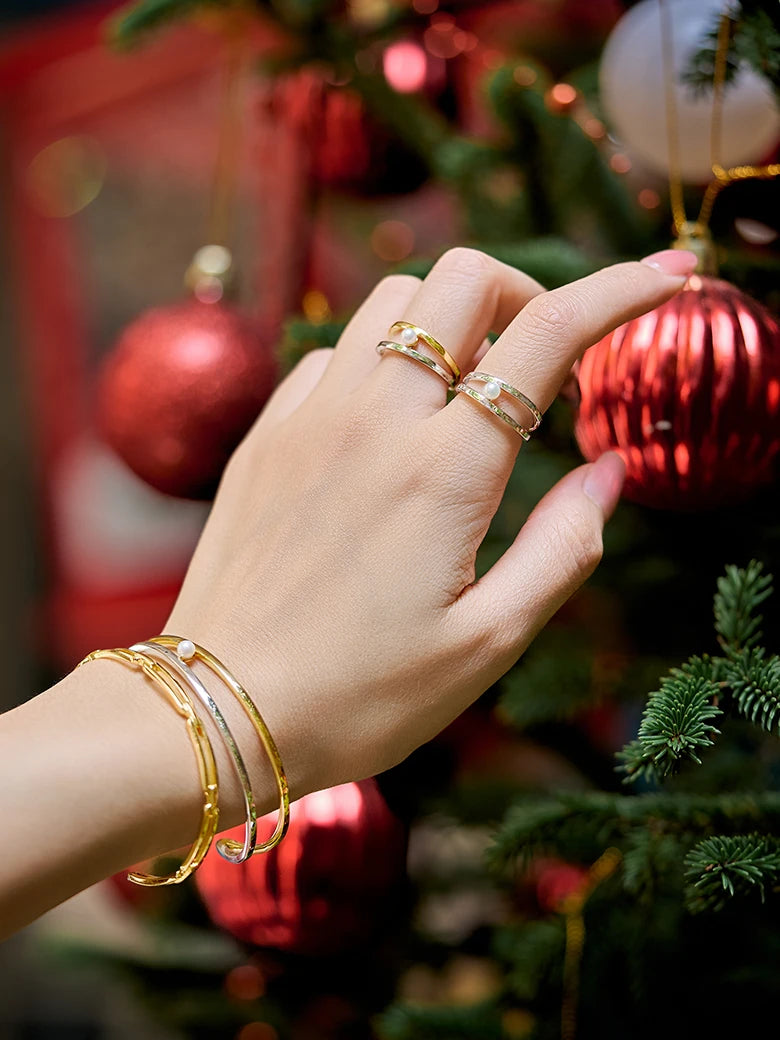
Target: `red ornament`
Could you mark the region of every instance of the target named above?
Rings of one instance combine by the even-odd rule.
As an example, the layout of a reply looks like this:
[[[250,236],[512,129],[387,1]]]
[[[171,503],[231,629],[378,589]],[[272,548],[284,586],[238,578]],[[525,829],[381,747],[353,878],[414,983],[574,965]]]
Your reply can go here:
[[[246,943],[304,954],[325,954],[339,951],[367,940],[392,901],[388,898],[404,873],[406,842],[404,827],[389,809],[374,779],[369,779],[309,794],[292,805],[289,831],[277,848],[237,866],[224,861],[212,848],[196,874],[197,886],[214,922]],[[241,826],[230,834],[240,838]],[[273,827],[273,817],[268,817],[268,830]]]
[[[399,194],[416,190],[428,175],[425,165],[396,135],[368,110],[360,94],[347,84],[331,82],[315,70],[306,69],[291,76],[277,78],[263,102],[265,114],[280,122],[288,131],[292,129],[305,144],[312,186],[357,195],[361,197],[388,193]],[[426,77],[426,91],[433,100],[440,93],[446,82],[444,76],[430,72]],[[440,73],[444,71],[428,56]]]
[[[589,881],[589,873],[585,868],[559,859],[538,859],[533,865],[531,877],[535,882],[537,901],[544,911],[562,913],[569,898],[583,893]]]
[[[189,498],[212,498],[227,460],[260,411],[274,387],[276,368],[275,357],[251,323],[228,304],[191,299],[145,312],[125,329],[102,371],[98,391],[98,426],[108,443],[137,475],[162,492]]]
[[[780,442],[780,326],[767,309],[727,282],[707,276],[693,274],[682,292],[660,307],[618,328],[584,353],[578,372],[581,399],[575,432],[581,451],[590,462],[610,448],[619,451],[627,465],[625,497],[649,506],[687,511],[736,503],[773,478]]]

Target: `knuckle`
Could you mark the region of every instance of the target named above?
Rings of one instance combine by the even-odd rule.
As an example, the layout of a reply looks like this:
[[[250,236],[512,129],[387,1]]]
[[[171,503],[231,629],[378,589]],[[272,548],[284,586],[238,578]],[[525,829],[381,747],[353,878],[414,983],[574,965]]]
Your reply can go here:
[[[553,557],[561,561],[564,570],[569,577],[576,580],[585,580],[595,569],[601,559],[603,551],[602,532],[585,516],[574,513],[570,513],[560,517],[558,523],[550,528],[551,550]]]
[[[407,294],[415,292],[422,283],[422,279],[410,274],[402,274],[398,273],[385,276],[377,285],[372,295],[379,297],[395,297],[402,294]]]
[[[542,334],[557,337],[570,336],[573,329],[577,328],[581,322],[581,316],[579,304],[567,294],[551,291],[539,295],[531,299],[523,310],[524,318]]]
[[[309,350],[301,359],[296,367],[300,369],[304,369],[323,370],[329,363],[334,353],[334,348],[330,347],[320,347]]]
[[[327,368],[330,363],[334,353],[334,347],[330,346],[316,346],[300,360],[302,365],[306,365],[310,368],[319,369]]]
[[[447,250],[435,265],[433,270],[440,275],[444,275],[449,279],[455,281],[483,282],[490,277],[495,267],[495,261],[488,255],[478,250],[467,247],[460,246]]]

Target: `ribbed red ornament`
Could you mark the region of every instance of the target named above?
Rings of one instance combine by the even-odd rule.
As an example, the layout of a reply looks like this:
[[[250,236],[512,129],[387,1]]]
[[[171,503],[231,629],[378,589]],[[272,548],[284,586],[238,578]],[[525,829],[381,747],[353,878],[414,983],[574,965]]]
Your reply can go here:
[[[273,351],[249,320],[229,304],[202,302],[194,298],[147,311],[125,328],[102,370],[98,387],[98,426],[105,439],[134,472],[158,490],[187,498],[212,498],[225,464],[272,392],[277,372]]]
[[[627,465],[625,497],[658,508],[685,510],[704,509],[736,503],[774,479],[780,442],[780,328],[776,319],[765,307],[725,281],[693,274],[683,290],[665,304],[624,325],[587,350],[577,369],[581,398],[575,432],[582,453],[591,462],[608,449],[618,450]]]
[[[198,889],[213,921],[246,943],[304,954],[335,953],[365,941],[394,904],[390,898],[405,870],[406,842],[405,828],[389,809],[375,781],[370,779],[315,792],[292,804],[289,830],[279,846],[269,853],[258,855],[240,865],[229,864],[212,848],[195,876]],[[273,829],[273,816],[259,825],[261,839]],[[242,841],[243,826],[228,834]]]

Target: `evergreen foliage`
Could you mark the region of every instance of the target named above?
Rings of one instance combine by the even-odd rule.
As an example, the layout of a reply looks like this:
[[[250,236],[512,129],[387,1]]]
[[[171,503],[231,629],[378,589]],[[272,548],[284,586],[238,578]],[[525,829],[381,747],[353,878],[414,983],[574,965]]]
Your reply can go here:
[[[379,1027],[382,1040],[441,1040],[444,1036],[450,1040],[507,1040],[502,1026],[500,1009],[493,1004],[481,1004],[464,1007],[432,1007],[399,1004],[388,1009],[380,1019]]]
[[[734,10],[730,33],[730,41],[726,71],[726,83],[732,82],[739,68],[746,65],[767,78],[773,86],[780,101],[780,5],[774,0],[742,0]],[[707,34],[700,49],[694,57],[686,76],[688,82],[701,91],[711,90],[718,42],[720,15],[716,12],[713,16],[713,25]]]
[[[737,836],[716,836],[702,840],[685,858],[686,877],[689,882],[688,905],[695,912],[710,909],[721,909],[730,896],[759,893],[763,902],[767,888],[780,884],[780,843],[775,839],[756,834]]]
[[[718,579],[714,608],[716,630],[720,644],[727,653],[734,654],[752,647],[762,638],[760,626],[764,618],[756,613],[757,607],[772,594],[772,576],[763,573],[762,564],[752,560],[744,570],[732,565],[726,568],[726,574]]]
[[[629,744],[618,757],[627,782],[666,776],[688,760],[701,765],[699,752],[712,746],[719,731],[713,723],[725,713],[723,708],[735,710],[770,733],[780,725],[780,660],[754,645],[761,637],[761,617],[755,610],[772,593],[772,579],[756,560],[743,569],[731,566],[719,581],[714,606],[716,632],[726,655],[720,658],[694,657],[662,679],[658,690],[650,694],[636,741]]]
[[[621,851],[622,867],[587,900],[577,1040],[731,1035],[717,1030],[744,1025],[745,1008],[775,1008],[780,957],[780,900],[769,898],[780,885],[780,769],[774,736],[780,732],[780,660],[763,647],[761,606],[771,594],[771,578],[758,562],[728,568],[718,581],[714,609],[718,654],[694,656],[669,669],[708,637],[707,609],[689,618],[689,595],[710,587],[727,543],[736,558],[770,554],[780,538],[773,501],[748,524],[743,509],[715,518],[670,517],[624,506],[606,528],[607,558],[579,600],[596,615],[604,602],[592,594],[603,585],[628,619],[613,640],[622,659],[603,676],[609,617],[587,629],[588,608],[554,620],[521,661],[487,695],[482,710],[523,731],[528,743],[570,761],[589,738],[582,735],[588,708],[620,706],[621,732],[608,746],[577,762],[572,789],[560,791],[549,777],[532,785],[504,764],[472,782],[418,767],[404,810],[411,819],[437,812],[461,828],[495,827],[486,871],[468,861],[442,877],[415,877],[417,901],[466,892],[482,903],[498,891],[506,903],[500,924],[480,922],[466,940],[431,939],[415,921],[412,960],[439,964],[468,945],[501,966],[504,988],[494,1000],[461,1006],[395,1004],[374,1025],[382,1040],[508,1039],[505,1010],[520,1003],[534,1014],[533,1040],[559,1040],[562,970],[566,941],[563,919],[537,904],[528,875],[541,856],[589,867],[611,846]],[[537,77],[529,87],[518,84],[512,61],[487,81],[488,101],[504,131],[493,140],[471,140],[426,98],[393,92],[382,76],[355,67],[354,52],[418,20],[408,6],[388,4],[385,20],[368,28],[349,22],[343,0],[254,0],[254,7],[283,28],[293,45],[273,68],[283,71],[314,61],[331,66],[455,196],[469,242],[551,287],[569,282],[620,256],[638,256],[667,244],[668,222],[639,212],[630,192],[575,121],[551,113],[544,100],[553,77],[529,58]],[[478,575],[499,559],[542,494],[576,462],[568,406],[558,402],[523,455],[478,556]],[[776,0],[744,0],[733,29],[728,77],[744,59],[779,85],[780,7]],[[142,0],[115,20],[114,41],[130,47],[152,30],[202,8],[252,7],[237,0]],[[311,324],[297,319],[287,323],[283,357],[290,366],[310,348],[335,345],[344,323]],[[750,249],[728,263],[742,265],[752,286],[762,264],[767,285],[775,278],[771,254]],[[692,82],[710,85],[717,25],[689,72]],[[567,72],[597,111],[591,67]],[[620,778],[612,771],[612,752],[637,726],[640,707],[645,708],[636,737],[618,754]],[[294,1005],[321,970],[301,966]],[[434,259],[408,260],[401,269],[424,277]],[[492,192],[492,179],[514,173],[514,192]],[[225,1004],[221,971],[209,996]],[[654,687],[645,704],[637,704],[638,693]]]

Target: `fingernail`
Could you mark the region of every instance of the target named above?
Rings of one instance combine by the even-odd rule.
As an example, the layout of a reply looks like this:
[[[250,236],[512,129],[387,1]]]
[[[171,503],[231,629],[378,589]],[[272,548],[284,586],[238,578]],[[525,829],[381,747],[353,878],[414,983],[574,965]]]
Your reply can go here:
[[[605,520],[609,518],[617,505],[624,484],[626,468],[622,457],[616,452],[610,451],[600,456],[598,460],[592,464],[584,480],[582,487],[586,495],[599,506],[604,516]]]
[[[676,276],[688,276],[694,271],[698,263],[698,258],[695,253],[688,250],[667,249],[649,255],[643,258],[641,262],[660,271],[665,274]]]

